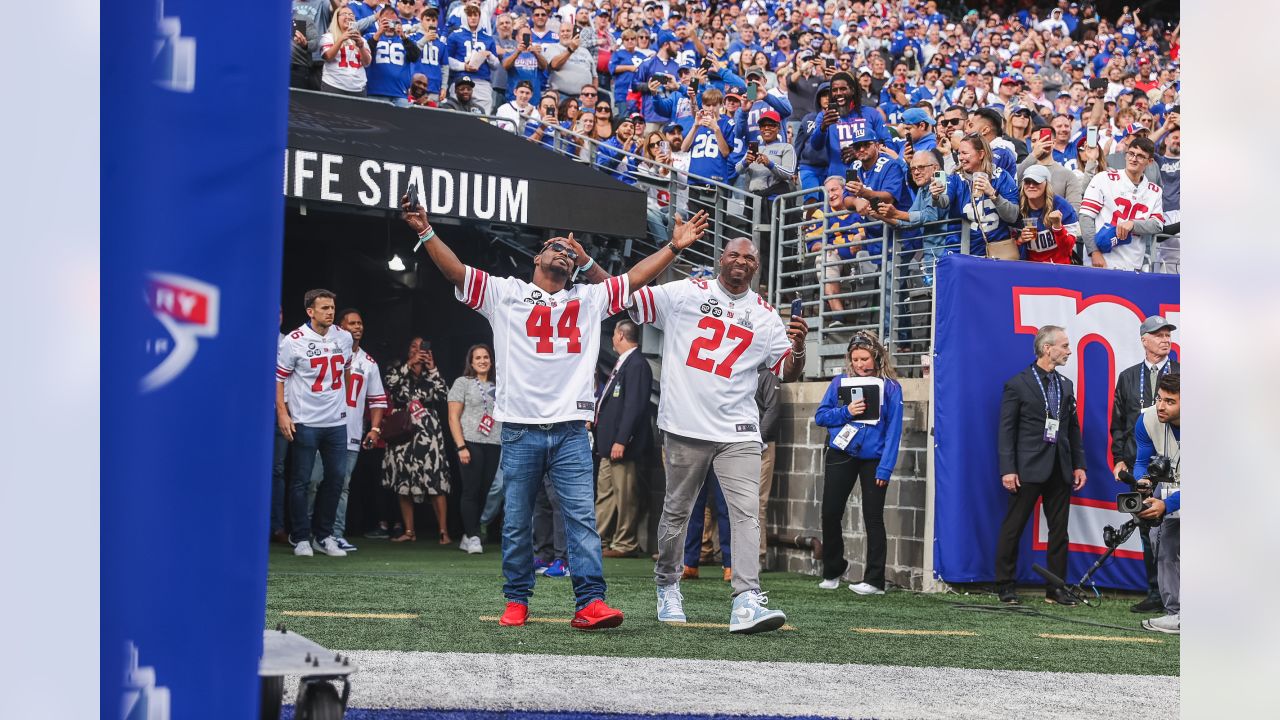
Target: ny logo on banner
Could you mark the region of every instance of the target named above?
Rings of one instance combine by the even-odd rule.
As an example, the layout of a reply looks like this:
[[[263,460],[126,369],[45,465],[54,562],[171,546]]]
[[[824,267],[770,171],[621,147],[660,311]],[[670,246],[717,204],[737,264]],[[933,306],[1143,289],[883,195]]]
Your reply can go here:
[[[194,91],[196,79],[195,71],[196,61],[196,39],[182,36],[181,27],[181,19],[177,17],[166,17],[164,13],[163,0],[158,0],[157,5],[156,22],[157,34],[153,56],[154,82],[161,87],[171,91],[189,93]]]
[[[141,391],[146,393],[164,386],[180,375],[195,357],[198,349],[198,338],[217,337],[220,293],[217,287],[185,276],[163,273],[153,273],[148,276],[145,299],[158,322],[167,330],[172,340],[172,347],[164,340],[149,342],[149,349],[156,354],[168,351],[162,362],[149,372],[141,381]]]

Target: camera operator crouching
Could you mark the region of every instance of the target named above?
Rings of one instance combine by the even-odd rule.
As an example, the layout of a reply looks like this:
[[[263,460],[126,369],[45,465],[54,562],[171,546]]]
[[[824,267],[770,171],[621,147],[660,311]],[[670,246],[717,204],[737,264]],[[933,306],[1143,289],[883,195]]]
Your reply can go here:
[[[1142,621],[1142,627],[1152,631],[1174,634],[1180,634],[1180,393],[1180,373],[1171,373],[1158,378],[1156,405],[1143,411],[1135,427],[1137,453],[1134,473],[1139,479],[1140,487],[1144,480],[1151,484],[1152,497],[1143,501],[1145,509],[1138,513],[1139,519],[1161,522],[1152,537],[1157,557],[1159,590],[1167,615]]]

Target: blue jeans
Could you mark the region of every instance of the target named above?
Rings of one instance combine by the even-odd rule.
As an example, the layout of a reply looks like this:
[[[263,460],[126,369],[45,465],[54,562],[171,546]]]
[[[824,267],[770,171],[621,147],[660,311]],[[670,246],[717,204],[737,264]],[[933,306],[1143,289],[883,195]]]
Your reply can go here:
[[[712,501],[713,515],[717,522],[722,558],[722,567],[728,568],[732,567],[731,541],[731,530],[727,505],[714,470],[708,472],[706,480],[699,494],[691,514],[684,547],[685,556],[684,563],[686,567],[698,568],[700,564],[705,514],[705,510],[709,497]]]
[[[333,525],[347,464],[347,433],[345,424],[329,427],[318,427],[296,424],[293,445],[293,470],[290,488],[290,541],[296,543],[313,539],[322,540],[333,535]],[[308,493],[312,471],[318,452],[323,466],[323,477],[317,494],[314,513],[308,513]]]
[[[347,449],[347,462],[344,470],[339,501],[338,501],[334,518],[332,533],[334,537],[344,538],[349,486],[352,473],[360,451]],[[308,504],[309,512],[313,512],[316,497],[323,478],[322,468],[323,463],[313,465],[308,492]]]
[[[278,423],[276,423],[274,433],[272,473],[271,518],[270,524],[272,532],[285,530],[284,506],[285,488],[285,480],[284,475],[286,458],[289,447],[289,441],[280,431]]]
[[[502,568],[506,581],[502,591],[508,600],[527,604],[534,588],[532,514],[535,498],[545,473],[549,475],[559,500],[564,521],[567,549],[577,609],[605,596],[606,584],[603,578],[601,544],[595,521],[594,490],[591,453],[587,430],[581,420],[543,425],[504,423],[501,433],[502,447],[502,469],[506,487],[502,550]]]

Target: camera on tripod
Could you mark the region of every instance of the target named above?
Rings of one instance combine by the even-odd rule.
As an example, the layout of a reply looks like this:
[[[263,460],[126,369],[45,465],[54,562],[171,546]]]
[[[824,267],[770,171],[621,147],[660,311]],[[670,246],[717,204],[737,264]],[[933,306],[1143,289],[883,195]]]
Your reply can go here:
[[[1161,482],[1172,482],[1171,472],[1172,466],[1169,458],[1161,455],[1155,455],[1149,461],[1146,474],[1143,478],[1137,479],[1128,471],[1121,471],[1118,477],[1120,481],[1133,488],[1135,491],[1118,494],[1116,500],[1117,510],[1135,515],[1144,509],[1144,500],[1152,496],[1155,485]]]

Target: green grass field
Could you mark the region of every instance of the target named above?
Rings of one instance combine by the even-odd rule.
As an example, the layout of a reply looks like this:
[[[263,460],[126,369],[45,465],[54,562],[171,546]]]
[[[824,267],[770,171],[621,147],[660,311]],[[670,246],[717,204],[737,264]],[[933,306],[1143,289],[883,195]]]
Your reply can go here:
[[[361,549],[345,558],[296,558],[287,547],[271,545],[266,626],[280,622],[327,647],[344,650],[383,650],[497,653],[529,653],[951,667],[1071,672],[1179,674],[1179,637],[1140,631],[1140,616],[1127,611],[1132,598],[1102,600],[1102,607],[1066,609],[1042,603],[1043,592],[1023,594],[1024,605],[1052,618],[958,610],[951,604],[997,607],[994,595],[928,595],[896,590],[879,597],[859,597],[847,590],[818,590],[815,577],[767,572],[761,579],[773,605],[784,610],[794,630],[751,636],[732,636],[727,629],[669,626],[656,621],[652,562],[647,559],[605,560],[610,604],[626,612],[626,624],[615,630],[587,634],[562,623],[532,623],[522,628],[504,628],[480,617],[500,615],[504,605],[497,547],[487,547],[484,555],[473,556],[428,541],[400,544],[354,538]],[[715,566],[706,568],[704,579],[682,583],[689,623],[728,623],[730,590]],[[569,620],[574,610],[569,578],[538,578],[530,617]],[[286,615],[290,611],[416,615],[413,619],[302,617]],[[975,635],[903,635],[858,632],[854,629],[964,631]],[[1041,638],[1041,634],[1134,638],[1147,642]],[[1132,632],[1068,622],[1067,618],[1134,628]]]

